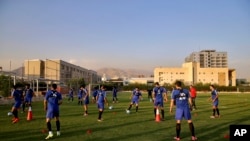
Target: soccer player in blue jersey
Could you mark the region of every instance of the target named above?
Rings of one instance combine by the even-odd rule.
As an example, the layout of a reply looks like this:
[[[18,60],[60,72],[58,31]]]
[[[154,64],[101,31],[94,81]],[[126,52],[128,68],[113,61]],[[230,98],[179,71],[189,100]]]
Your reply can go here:
[[[96,103],[96,97],[98,93],[98,87],[96,87],[98,86],[94,87],[94,89],[92,93],[92,102],[95,103]]]
[[[56,119],[57,135],[58,136],[60,136],[60,128],[59,111],[59,105],[63,104],[62,103],[62,95],[57,90],[57,86],[56,84],[52,84],[51,89],[46,94],[44,100],[44,109],[46,112],[46,120],[47,128],[49,132],[48,136],[44,139],[47,139],[45,140],[53,138],[53,134],[50,120],[54,118]]]
[[[84,110],[84,116],[87,116],[88,114],[88,110],[89,98],[89,94],[86,88],[84,87],[86,86],[81,86],[83,87],[82,91],[83,89],[82,98],[83,96],[84,106],[83,104]]]
[[[31,107],[32,97],[33,99],[34,91],[30,88],[30,84],[26,84],[25,88],[24,103],[22,106],[24,107],[22,107],[23,109],[23,113],[25,110],[25,106],[27,106]]]
[[[83,103],[83,86],[80,86],[80,88],[78,92],[78,106],[79,104],[82,105]]]
[[[98,91],[97,98],[97,106],[99,111],[99,115],[97,121],[99,121],[99,122],[103,120],[102,118],[103,110],[104,112],[104,108],[105,102],[108,106],[108,101],[106,95],[106,91],[104,90],[106,90],[105,86],[101,86],[100,90]]]
[[[142,94],[138,88],[135,88],[132,92],[131,96],[130,100],[131,98],[131,102],[127,110],[129,110],[129,112],[132,107],[132,105],[134,105],[135,103],[136,108],[136,112],[138,112],[139,101],[142,99]]]
[[[219,104],[218,93],[214,86],[215,85],[210,85],[211,95],[210,99],[213,103],[213,108],[212,106],[213,111],[213,115],[209,117],[211,118],[220,117],[220,115],[218,105]],[[215,112],[217,112],[217,116],[215,116]]]
[[[18,110],[20,107],[22,103],[22,95],[23,91],[19,89],[18,90],[15,84],[13,87],[12,95],[11,93],[11,98],[14,98],[15,102],[11,110],[12,114],[13,112],[14,118],[12,119],[12,123],[17,123],[19,121],[18,114]]]
[[[114,86],[112,91],[113,95],[113,103],[114,103],[118,102],[117,93],[118,92],[116,87]]]
[[[198,140],[197,139],[195,135],[195,131],[193,123],[191,119],[191,113],[190,109],[189,104],[192,105],[192,101],[190,96],[189,91],[188,89],[183,89],[182,86],[182,82],[180,81],[176,81],[175,85],[176,89],[173,91],[171,99],[170,108],[170,113],[172,113],[172,109],[174,105],[174,102],[176,102],[176,111],[175,115],[176,123],[176,137],[173,138],[178,141],[180,140],[181,122],[182,118],[185,118],[187,121],[189,125],[189,128],[191,132],[192,137],[191,138],[192,141]]]
[[[156,112],[157,108],[160,109],[161,109],[161,113],[162,117],[161,120],[164,120],[164,101],[167,102],[167,90],[163,87],[160,86],[158,82],[157,83],[156,81],[155,86],[153,89],[153,96],[152,94],[154,105],[154,114],[156,118]]]
[[[74,93],[74,91],[72,87],[69,91],[69,96],[68,101],[71,101],[69,100],[73,101]]]

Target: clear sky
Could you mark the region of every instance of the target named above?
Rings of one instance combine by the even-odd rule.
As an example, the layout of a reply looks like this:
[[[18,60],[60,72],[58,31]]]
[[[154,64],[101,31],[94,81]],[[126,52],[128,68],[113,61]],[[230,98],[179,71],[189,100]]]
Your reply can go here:
[[[153,71],[154,67],[180,67],[188,55],[195,51],[199,51],[205,49],[214,49],[217,51],[227,51],[229,60],[229,68],[235,68],[237,72],[237,78],[250,78],[250,0],[0,0],[0,65],[5,70],[10,70],[10,60],[11,62],[11,69],[19,68],[27,59],[60,59],[86,68],[95,70],[104,67],[136,69]]]

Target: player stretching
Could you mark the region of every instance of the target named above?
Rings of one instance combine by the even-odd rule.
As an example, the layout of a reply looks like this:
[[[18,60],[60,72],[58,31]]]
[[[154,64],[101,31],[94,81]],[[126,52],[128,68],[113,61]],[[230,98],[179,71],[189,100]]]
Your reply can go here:
[[[217,117],[220,117],[219,109],[218,106],[219,102],[218,97],[218,93],[215,88],[214,85],[210,85],[211,95],[210,99],[213,103],[213,108],[212,106],[213,111],[213,115],[209,117],[211,118],[215,118],[216,117],[215,114],[215,110],[217,113]]]
[[[12,114],[13,112],[14,118],[12,119],[12,123],[17,123],[19,121],[18,114],[18,110],[20,107],[22,102],[21,97],[22,99],[22,92],[23,94],[22,90],[17,90],[16,84],[15,86],[14,84],[12,94],[10,98],[14,98],[15,102],[11,110]]]
[[[197,139],[195,136],[195,131],[193,123],[191,119],[191,114],[189,104],[192,105],[192,101],[189,92],[190,91],[186,89],[182,89],[181,84],[183,83],[179,81],[176,81],[175,86],[176,88],[173,92],[173,94],[171,100],[170,109],[170,113],[172,113],[172,109],[174,105],[174,100],[176,103],[176,111],[175,115],[176,123],[176,137],[173,138],[178,141],[180,140],[181,122],[182,118],[184,117],[187,121],[189,125],[189,128],[191,132],[192,137],[191,138],[192,141],[198,140]]]
[[[83,101],[83,86],[80,86],[80,88],[78,92],[78,106],[79,104],[82,105]]]
[[[24,113],[25,109],[25,106],[27,106],[31,107],[32,98],[34,94],[33,90],[30,88],[30,84],[26,84],[25,88],[25,92],[24,103],[22,106],[23,110]]]
[[[44,109],[46,112],[46,120],[47,128],[49,132],[48,136],[44,139],[47,139],[45,140],[53,138],[53,134],[51,124],[51,119],[56,118],[57,136],[60,136],[60,128],[59,111],[59,105],[63,104],[62,103],[62,97],[60,93],[55,89],[57,89],[57,85],[56,84],[52,84],[51,90],[48,91],[45,96],[44,101]]]
[[[88,110],[89,98],[89,94],[86,88],[85,87],[84,85],[82,91],[83,89],[83,91],[82,95],[84,103],[83,108],[84,106],[84,112],[85,110],[84,115],[85,116],[89,115],[88,114]]]
[[[96,120],[100,122],[104,119],[102,119],[102,115],[104,110],[104,105],[106,102],[108,106],[108,101],[106,97],[106,95],[105,86],[101,86],[101,88],[98,92],[96,100],[97,100],[97,105],[99,112],[98,120]]]
[[[153,95],[154,109],[154,114],[156,118],[156,111],[158,107],[159,110],[159,108],[161,109],[162,119],[160,120],[164,120],[164,106],[163,108],[164,104],[163,105],[164,101],[163,103],[164,99],[167,103],[167,90],[163,87],[160,86],[158,82],[157,83],[156,81],[155,86],[153,89],[153,93],[152,97]]]
[[[130,111],[130,110],[133,104],[134,105],[135,103],[136,107],[136,112],[138,112],[139,100],[143,99],[142,98],[142,94],[138,88],[135,88],[135,91],[134,89],[131,95],[131,102],[127,110]]]
[[[114,86],[112,91],[113,95],[113,103],[114,103],[118,102],[117,93],[117,88]]]

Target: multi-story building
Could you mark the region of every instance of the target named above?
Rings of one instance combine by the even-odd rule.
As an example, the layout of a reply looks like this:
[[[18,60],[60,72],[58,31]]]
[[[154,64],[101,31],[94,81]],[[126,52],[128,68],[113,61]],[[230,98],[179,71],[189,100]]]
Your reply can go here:
[[[199,62],[200,64],[200,68],[227,68],[228,66],[228,61],[227,52],[216,52],[216,50],[203,50],[199,52],[194,52],[189,55],[189,56],[185,58],[185,62]]]
[[[215,50],[204,50],[200,52],[195,52],[193,53],[189,56],[185,58],[185,64],[184,62],[181,68],[162,68],[162,67],[154,69],[154,81],[162,84],[166,83],[169,84],[173,84],[176,80],[180,80],[187,84],[194,84],[201,83],[206,84],[204,83],[217,84],[223,86],[236,86],[236,73],[235,69],[229,69],[227,66],[227,53],[225,52],[215,52]]]
[[[96,83],[100,81],[100,76],[97,75],[97,72],[69,63],[62,60],[56,59],[57,60],[46,59],[45,61],[37,59],[33,60],[25,60],[25,77],[29,79],[29,80],[36,79],[40,79],[53,80],[61,82],[65,82],[68,80],[76,78],[82,78],[84,79],[86,83]]]

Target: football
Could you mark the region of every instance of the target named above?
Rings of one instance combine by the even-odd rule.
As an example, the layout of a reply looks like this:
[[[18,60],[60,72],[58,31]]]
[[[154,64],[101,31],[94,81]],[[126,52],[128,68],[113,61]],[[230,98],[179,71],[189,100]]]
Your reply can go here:
[[[130,110],[126,110],[126,113],[129,114],[130,114]]]
[[[109,106],[109,109],[112,110],[113,108],[113,106]]]
[[[8,112],[7,114],[8,116],[12,116],[12,112]]]

